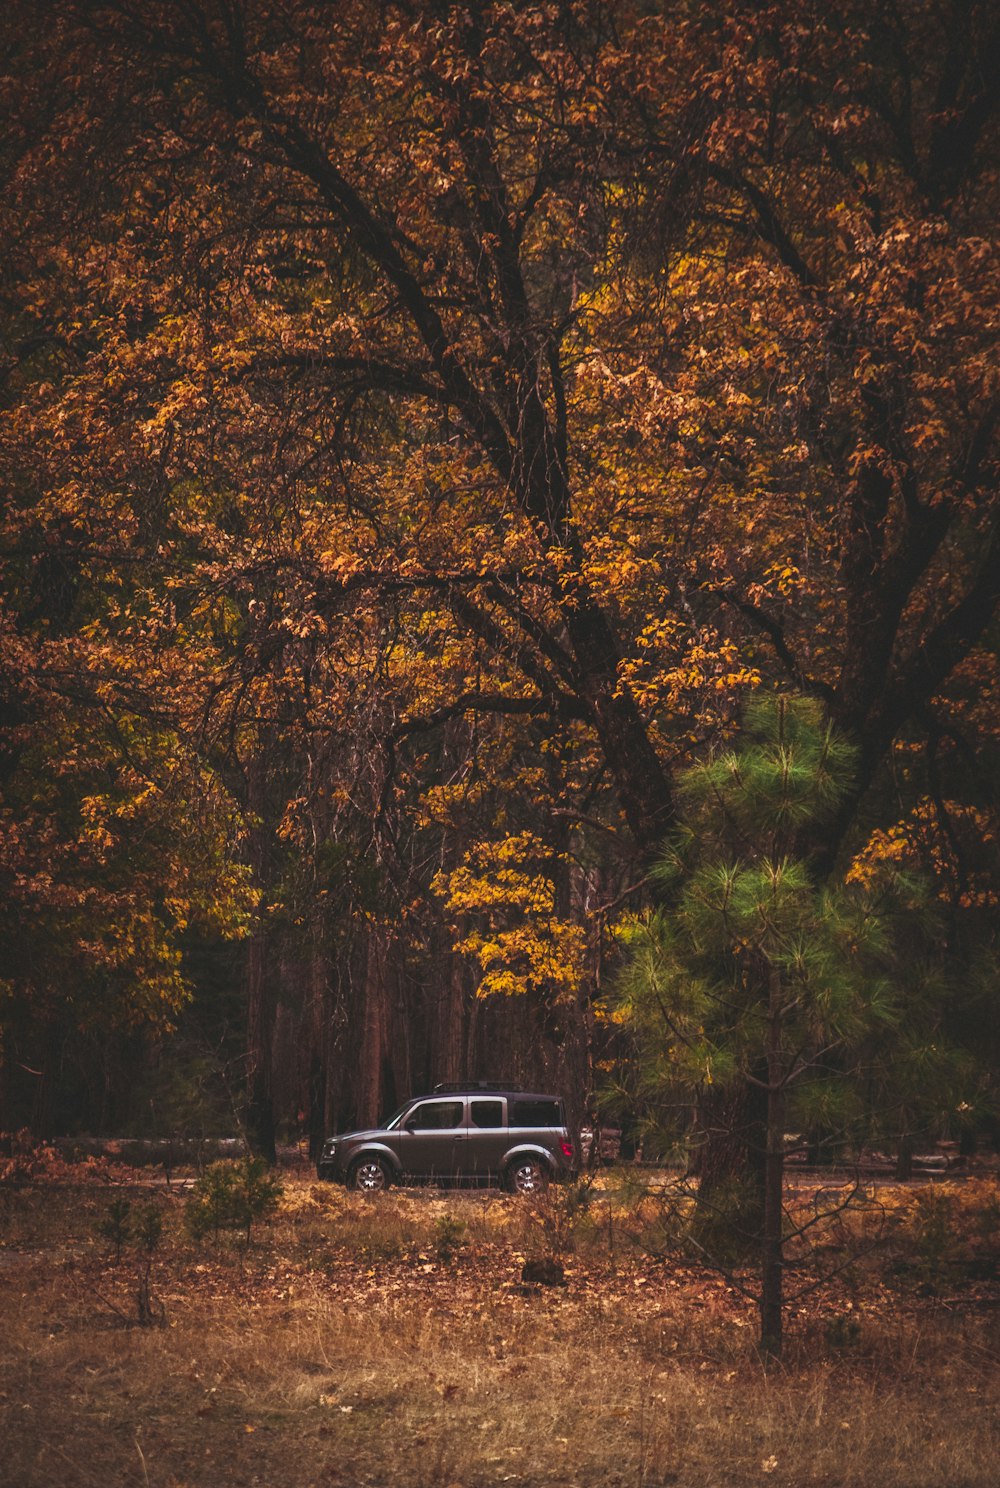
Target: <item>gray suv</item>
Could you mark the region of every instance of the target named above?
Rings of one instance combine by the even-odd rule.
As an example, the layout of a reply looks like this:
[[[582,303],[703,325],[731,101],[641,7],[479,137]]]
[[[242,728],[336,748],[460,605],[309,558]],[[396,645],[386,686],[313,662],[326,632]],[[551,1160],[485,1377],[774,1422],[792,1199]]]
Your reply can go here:
[[[566,1124],[563,1103],[558,1097],[504,1087],[438,1085],[431,1096],[408,1100],[382,1127],[331,1137],[325,1142],[317,1167],[320,1179],[344,1181],[353,1189],[374,1193],[407,1178],[488,1182],[499,1179],[514,1193],[536,1193],[545,1189],[551,1178],[569,1175],[575,1170],[574,1151]]]

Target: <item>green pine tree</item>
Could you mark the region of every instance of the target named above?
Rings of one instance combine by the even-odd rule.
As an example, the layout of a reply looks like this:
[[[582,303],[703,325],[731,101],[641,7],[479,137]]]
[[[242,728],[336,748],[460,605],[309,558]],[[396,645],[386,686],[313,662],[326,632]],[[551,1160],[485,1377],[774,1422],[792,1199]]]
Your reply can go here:
[[[857,1139],[869,1118],[875,1068],[885,1077],[887,1050],[900,1053],[898,1080],[907,1081],[915,1063],[930,1064],[936,988],[925,904],[919,886],[896,875],[860,883],[820,884],[810,872],[809,852],[850,784],[855,754],[810,698],[786,697],[756,702],[747,712],[742,743],[690,769],[682,780],[683,826],[658,867],[666,905],[630,931],[627,964],[619,989],[619,1015],[636,1037],[644,1095],[675,1113],[698,1110],[701,1140],[721,1114],[743,1122],[738,1149],[747,1155],[742,1171],[703,1174],[693,1237],[710,1254],[747,1241],[759,1255],[761,1344],[771,1354],[781,1353],[784,1290],[783,1185],[787,1129],[822,1129]],[[925,1100],[945,1087],[927,1084]]]

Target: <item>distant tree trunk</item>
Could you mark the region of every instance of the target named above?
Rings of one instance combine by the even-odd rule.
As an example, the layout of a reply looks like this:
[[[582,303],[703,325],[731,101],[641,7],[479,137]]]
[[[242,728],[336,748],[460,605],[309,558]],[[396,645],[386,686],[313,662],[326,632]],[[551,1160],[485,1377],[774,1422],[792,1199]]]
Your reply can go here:
[[[760,1341],[762,1351],[777,1359],[781,1356],[783,1336],[783,1269],[784,1265],[783,1202],[785,1097],[785,1074],[782,1050],[782,984],[778,971],[772,967],[770,973],[768,1019],[766,1145],[760,1315],[761,1322]]]
[[[271,1081],[273,1020],[273,1011],[267,985],[267,945],[264,931],[258,928],[250,939],[247,957],[248,1062],[247,1083],[246,1126],[247,1141],[251,1151],[273,1164],[276,1160],[274,1112]]]
[[[480,1072],[477,1061],[479,1018],[481,1003],[478,997],[472,996],[469,1004],[466,1030],[465,1065],[471,1079],[480,1078]]]
[[[579,1151],[580,1131],[584,1125],[592,1126],[593,1136],[587,1166],[596,1167],[598,1158],[598,1119],[596,1107],[594,1057],[594,1007],[600,993],[603,950],[603,928],[592,912],[601,882],[600,869],[585,869],[574,865],[571,873],[568,915],[574,922],[588,927],[588,945],[582,973],[575,989],[573,1010],[564,1051],[566,1074],[562,1092],[567,1102],[567,1115],[571,1133]],[[608,897],[606,890],[599,897]]]
[[[59,1039],[56,1021],[51,1013],[45,1012],[39,1020],[39,1037],[37,1047],[38,1069],[37,1082],[34,1088],[31,1112],[30,1128],[35,1138],[49,1138],[55,1135],[55,1105],[56,1073],[59,1060]]]
[[[362,1127],[374,1126],[381,1112],[382,1086],[388,1027],[387,1004],[387,974],[388,930],[378,922],[370,926],[368,937],[357,1106],[358,1121]]]
[[[914,1139],[911,1133],[905,1133],[899,1137],[898,1143],[895,1176],[898,1181],[906,1181],[912,1178],[913,1174]]]
[[[0,1131],[14,1131],[18,1124],[14,1111],[15,1105],[13,1083],[11,1076],[10,1041],[10,1027],[0,1026]]]
[[[324,1089],[324,1127],[327,1135],[344,1130],[355,1124],[354,1100],[356,1083],[347,1076],[347,1034],[352,1022],[357,1004],[355,989],[363,981],[362,962],[367,963],[367,935],[364,945],[360,944],[362,938],[356,934],[348,934],[335,942],[330,958],[328,999],[324,1017],[323,1037]],[[351,1069],[358,1068],[352,1059]]]
[[[339,1105],[340,1095],[337,1064],[340,1053],[339,1000],[342,995],[341,981],[344,973],[331,965],[331,978],[336,978],[336,991],[331,990],[331,995],[325,1011],[322,1033],[323,1091],[323,1105],[322,1120],[325,1134],[330,1135],[337,1131],[339,1124]],[[345,976],[350,977],[349,967]]]
[[[274,1109],[272,1091],[272,1052],[274,1009],[269,994],[267,970],[267,934],[259,915],[248,943],[246,965],[247,1054],[246,1138],[251,1152],[272,1164],[276,1161]],[[247,806],[253,825],[251,832],[251,859],[257,884],[262,889],[266,881],[266,852],[264,839],[265,767],[259,755],[250,761],[247,770]]]
[[[315,1162],[319,1157],[325,1135],[327,1066],[325,1032],[329,1017],[329,989],[328,960],[324,935],[321,926],[313,925],[309,975],[309,1001],[306,1022],[306,1037],[308,1041],[308,1071],[306,1096],[307,1102],[306,1117],[310,1160]]]
[[[437,963],[440,970],[436,977],[437,993],[434,1006],[434,1023],[429,1071],[432,1082],[466,1080],[472,1075],[467,1063],[466,1014],[466,970],[461,955],[448,949]]]

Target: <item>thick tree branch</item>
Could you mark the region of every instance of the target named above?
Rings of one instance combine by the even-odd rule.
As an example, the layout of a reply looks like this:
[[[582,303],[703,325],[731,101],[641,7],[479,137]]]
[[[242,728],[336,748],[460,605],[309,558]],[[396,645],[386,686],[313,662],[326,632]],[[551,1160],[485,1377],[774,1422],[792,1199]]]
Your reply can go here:
[[[722,164],[714,163],[708,167],[709,174],[716,180],[741,194],[752,208],[759,237],[774,249],[783,265],[789,270],[804,289],[812,290],[818,286],[819,280],[796,247],[790,233],[784,225],[770,196],[747,177]]]
[[[810,677],[802,671],[798,661],[788,644],[785,635],[783,618],[771,615],[762,607],[751,602],[729,589],[718,588],[714,591],[722,601],[738,611],[757,629],[767,635],[780,662],[790,680],[803,691],[819,697],[828,702],[833,698],[833,689],[825,682]]]
[[[399,721],[386,736],[388,742],[396,743],[409,736],[433,731],[453,719],[469,713],[479,713],[502,716],[547,717],[558,716],[563,718],[582,719],[583,713],[577,700],[564,692],[551,697],[514,697],[503,694],[482,692],[474,690],[464,693],[428,714]]]

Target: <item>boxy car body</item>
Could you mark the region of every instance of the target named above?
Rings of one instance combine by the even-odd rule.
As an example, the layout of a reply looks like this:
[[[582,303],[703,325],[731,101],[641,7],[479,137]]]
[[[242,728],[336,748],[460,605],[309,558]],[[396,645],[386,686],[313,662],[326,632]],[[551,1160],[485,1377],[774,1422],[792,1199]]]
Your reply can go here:
[[[496,1087],[439,1087],[429,1096],[409,1100],[381,1127],[338,1135],[326,1140],[317,1167],[319,1178],[345,1182],[351,1187],[371,1193],[394,1183],[417,1180],[482,1182],[501,1181],[514,1192],[533,1193],[545,1188],[551,1179],[570,1175],[575,1169],[574,1150],[566,1124],[562,1099],[553,1095]]]

